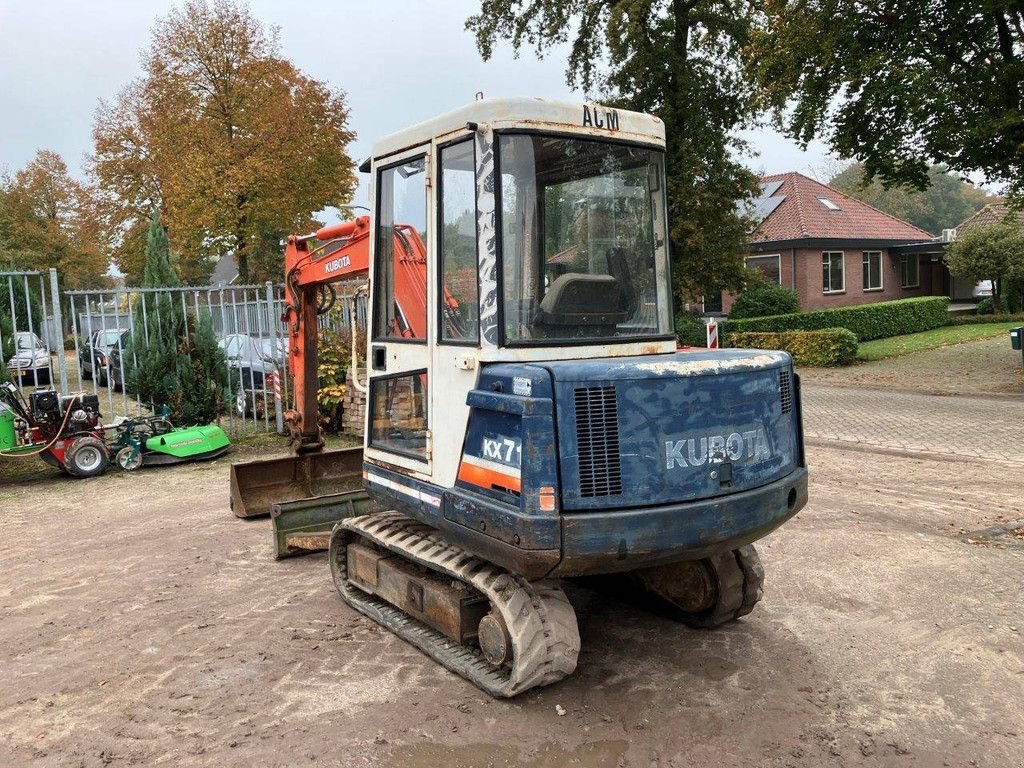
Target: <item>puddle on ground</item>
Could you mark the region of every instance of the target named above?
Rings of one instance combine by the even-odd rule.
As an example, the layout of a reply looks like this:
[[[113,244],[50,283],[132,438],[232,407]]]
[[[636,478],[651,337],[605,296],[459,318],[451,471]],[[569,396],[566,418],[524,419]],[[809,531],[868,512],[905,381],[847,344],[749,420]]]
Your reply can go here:
[[[570,750],[553,743],[544,744],[526,754],[514,747],[491,744],[448,746],[429,743],[397,747],[382,764],[388,768],[436,768],[441,765],[447,768],[563,768],[567,766],[582,768],[618,768],[628,747],[628,741],[593,741]]]
[[[959,535],[960,539],[970,544],[1001,548],[1024,548],[1024,521],[1017,521],[1009,522],[980,530],[965,532]]]

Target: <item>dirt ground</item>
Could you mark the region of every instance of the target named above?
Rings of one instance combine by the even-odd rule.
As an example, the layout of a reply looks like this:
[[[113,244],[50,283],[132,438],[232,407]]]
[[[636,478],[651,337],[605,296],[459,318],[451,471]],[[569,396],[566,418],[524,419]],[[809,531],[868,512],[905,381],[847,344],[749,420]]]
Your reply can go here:
[[[227,509],[228,462],[106,476],[86,484],[56,476],[44,482],[0,480],[0,612],[0,765],[253,765],[618,767],[719,766],[1023,766],[1024,751],[1024,537],[984,530],[1024,519],[1019,469],[983,463],[921,460],[817,446],[810,448],[811,505],[759,546],[768,576],[765,600],[746,620],[713,632],[696,631],[572,585],[568,592],[579,613],[583,649],[575,676],[509,702],[492,700],[340,603],[322,555],[277,562],[271,558],[268,520],[237,521]]]
[[[802,368],[799,375],[808,383],[860,387],[913,390],[937,394],[1024,394],[1024,378],[1021,354],[1012,350],[1005,334],[998,337],[932,349],[898,357],[879,360],[836,369]]]

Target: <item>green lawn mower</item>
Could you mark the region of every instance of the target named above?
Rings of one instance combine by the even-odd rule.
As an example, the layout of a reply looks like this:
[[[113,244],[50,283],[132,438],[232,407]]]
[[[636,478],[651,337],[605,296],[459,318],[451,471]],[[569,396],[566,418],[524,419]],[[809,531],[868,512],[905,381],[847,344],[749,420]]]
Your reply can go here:
[[[12,383],[4,382],[0,384],[0,459],[38,458],[75,477],[88,477],[103,474],[112,461],[128,472],[144,466],[165,465],[216,458],[229,450],[230,441],[222,429],[214,425],[175,428],[168,417],[169,411],[165,405],[152,417],[129,418],[115,425],[103,426],[97,394],[78,393],[61,397],[54,389],[36,390],[25,399]]]
[[[212,459],[224,454],[230,446],[229,438],[219,426],[211,425],[175,428],[168,418],[169,411],[165,405],[154,417],[129,418],[115,426],[116,434],[110,449],[117,465],[126,471],[133,471],[144,466],[157,466]]]

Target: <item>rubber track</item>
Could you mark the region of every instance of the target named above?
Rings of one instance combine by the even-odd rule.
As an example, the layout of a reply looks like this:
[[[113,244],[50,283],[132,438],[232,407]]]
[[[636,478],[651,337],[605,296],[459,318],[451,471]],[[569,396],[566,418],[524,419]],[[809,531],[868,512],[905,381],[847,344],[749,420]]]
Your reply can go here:
[[[495,697],[512,697],[532,688],[556,682],[574,672],[580,647],[579,634],[574,610],[560,587],[544,582],[531,583],[447,542],[433,529],[396,512],[384,512],[342,520],[332,531],[329,560],[336,587],[346,602],[415,646],[448,668]],[[511,666],[496,670],[487,663],[478,648],[459,644],[381,599],[350,584],[347,578],[347,545],[360,537],[432,570],[472,586],[486,596],[505,621],[512,639],[513,659]]]
[[[749,614],[753,608],[762,598],[765,573],[756,549],[752,543],[733,551],[743,574],[743,600],[741,606],[734,616],[736,618]]]
[[[656,589],[650,591],[677,610],[679,618],[690,626],[700,628],[714,628],[726,624],[750,613],[763,594],[764,571],[755,547],[751,544],[732,551],[727,551],[709,558],[707,562],[713,570],[717,596],[715,605],[703,613],[695,614],[683,611],[672,601],[671,597]]]

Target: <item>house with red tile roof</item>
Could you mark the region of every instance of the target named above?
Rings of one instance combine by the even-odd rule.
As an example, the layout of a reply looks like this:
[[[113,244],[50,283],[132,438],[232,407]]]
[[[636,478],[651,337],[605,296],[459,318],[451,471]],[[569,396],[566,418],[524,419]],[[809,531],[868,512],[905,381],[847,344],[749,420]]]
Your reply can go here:
[[[762,177],[761,196],[752,202],[754,219],[758,222],[747,245],[746,264],[763,272],[769,279],[797,291],[802,309],[809,310],[930,295],[949,295],[950,279],[941,259],[946,241],[797,172]],[[723,302],[726,313],[734,297],[726,295]]]
[[[956,233],[958,237],[972,230],[1004,223],[1010,223],[1015,225],[1024,233],[1024,212],[1011,209],[1006,198],[999,197],[987,204],[979,211],[957,226]]]

